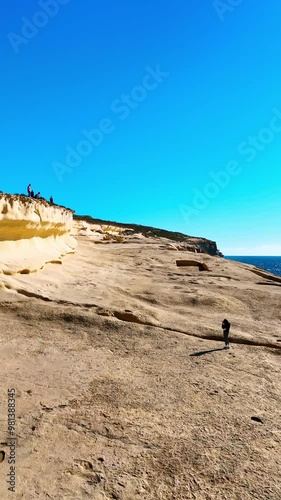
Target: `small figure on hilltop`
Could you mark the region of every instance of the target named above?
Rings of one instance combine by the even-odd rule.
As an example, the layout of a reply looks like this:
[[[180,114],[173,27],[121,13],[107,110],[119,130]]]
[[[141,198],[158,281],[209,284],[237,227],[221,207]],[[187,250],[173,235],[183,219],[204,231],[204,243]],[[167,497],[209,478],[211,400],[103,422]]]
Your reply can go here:
[[[31,190],[31,197],[34,198],[35,196],[34,190]]]
[[[230,347],[229,343],[229,339],[230,323],[227,319],[224,319],[222,323],[223,335],[224,335],[225,349],[229,349]]]
[[[40,199],[41,198],[41,194],[39,191],[35,196],[36,199]]]
[[[32,187],[30,183],[27,188],[28,196],[31,197],[32,197],[32,193],[31,195],[32,191]]]
[[[52,195],[50,198],[50,204],[52,204],[53,206],[54,202]]]

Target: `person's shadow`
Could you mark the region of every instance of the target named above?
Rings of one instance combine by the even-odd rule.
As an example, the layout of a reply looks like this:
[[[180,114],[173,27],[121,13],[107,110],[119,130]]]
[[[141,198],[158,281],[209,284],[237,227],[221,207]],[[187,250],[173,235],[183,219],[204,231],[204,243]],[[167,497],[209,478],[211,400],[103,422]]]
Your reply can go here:
[[[190,354],[190,356],[200,356],[211,353],[219,351],[225,350],[224,346],[223,348],[216,349],[204,351],[201,351]]]

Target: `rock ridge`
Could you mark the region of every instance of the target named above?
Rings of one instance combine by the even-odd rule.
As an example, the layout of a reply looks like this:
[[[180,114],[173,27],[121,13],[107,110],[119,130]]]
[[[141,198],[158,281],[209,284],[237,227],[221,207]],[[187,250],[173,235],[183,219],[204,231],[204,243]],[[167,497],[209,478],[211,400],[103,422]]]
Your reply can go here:
[[[130,235],[133,232],[143,235],[148,238],[164,238],[179,243],[183,244],[186,250],[198,253],[205,253],[210,255],[223,257],[223,254],[219,250],[215,241],[212,241],[202,237],[197,237],[191,236],[181,233],[153,227],[130,223],[119,223],[119,222],[103,220],[94,218],[88,215],[74,215],[74,220],[81,220],[90,224],[106,224],[115,227],[119,227],[128,229]],[[126,230],[125,232],[122,234],[126,234]]]

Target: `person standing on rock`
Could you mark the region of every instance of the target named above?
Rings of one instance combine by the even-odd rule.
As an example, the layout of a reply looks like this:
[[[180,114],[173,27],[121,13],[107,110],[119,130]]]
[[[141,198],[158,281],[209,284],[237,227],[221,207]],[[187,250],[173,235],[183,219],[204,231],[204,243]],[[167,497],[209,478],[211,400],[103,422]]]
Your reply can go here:
[[[30,196],[31,198],[32,187],[30,183],[27,188],[29,198]]]
[[[229,343],[229,339],[230,323],[227,319],[224,319],[222,323],[223,335],[224,335],[225,349],[229,349],[230,347]]]

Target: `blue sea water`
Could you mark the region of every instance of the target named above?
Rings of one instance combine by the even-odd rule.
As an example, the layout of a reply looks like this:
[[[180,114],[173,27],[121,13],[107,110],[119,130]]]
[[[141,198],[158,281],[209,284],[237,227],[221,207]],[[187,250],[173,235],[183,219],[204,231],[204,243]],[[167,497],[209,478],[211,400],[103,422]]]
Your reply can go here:
[[[281,257],[267,256],[226,256],[227,259],[233,260],[247,264],[250,264],[265,270],[271,273],[276,275],[281,276]]]

